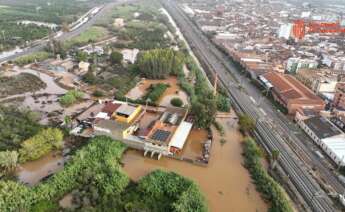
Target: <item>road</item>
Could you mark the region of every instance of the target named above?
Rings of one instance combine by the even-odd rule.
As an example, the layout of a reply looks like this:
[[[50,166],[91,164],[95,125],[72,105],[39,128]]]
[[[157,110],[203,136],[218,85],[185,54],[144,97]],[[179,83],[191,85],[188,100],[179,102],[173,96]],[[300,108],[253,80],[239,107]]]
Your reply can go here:
[[[120,5],[126,3],[134,2],[136,0],[117,0],[117,1],[106,4],[93,16],[85,23],[76,29],[72,31],[63,33],[62,35],[56,38],[56,40],[61,41],[65,41],[77,36],[81,33],[86,30],[91,26],[95,24],[98,18],[102,16],[108,11],[115,6]],[[36,45],[25,49],[23,49],[23,51],[7,57],[3,58],[0,59],[0,64],[6,61],[13,60],[21,56],[30,54],[41,50],[44,49],[48,42],[47,38],[46,40],[43,40]]]
[[[203,34],[196,26],[176,4],[174,1],[163,1],[164,5],[176,22],[187,40],[193,48],[193,51],[203,65],[205,69],[218,74],[220,80],[229,93],[235,108],[239,112],[246,113],[256,120],[257,126],[255,133],[257,140],[261,141],[267,151],[280,150],[279,164],[297,190],[311,210],[316,211],[336,211],[338,210],[325,192],[319,185],[309,172],[311,171],[310,167],[316,167],[322,176],[337,192],[342,194],[344,190],[344,186],[340,184],[334,175],[311,151],[309,146],[304,144],[305,140],[300,140],[303,135],[290,121],[277,111],[269,101],[262,97],[262,94],[243,76],[239,72],[234,64],[232,64],[228,57],[218,50]]]

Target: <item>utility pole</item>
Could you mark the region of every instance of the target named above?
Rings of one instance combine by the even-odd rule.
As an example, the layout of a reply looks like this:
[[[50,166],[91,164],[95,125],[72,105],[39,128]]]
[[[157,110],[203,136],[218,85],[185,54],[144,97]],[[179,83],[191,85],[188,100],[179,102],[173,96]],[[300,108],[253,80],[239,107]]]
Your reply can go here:
[[[218,95],[217,94],[217,87],[218,79],[218,75],[219,74],[215,73],[215,77],[214,86],[214,96]]]

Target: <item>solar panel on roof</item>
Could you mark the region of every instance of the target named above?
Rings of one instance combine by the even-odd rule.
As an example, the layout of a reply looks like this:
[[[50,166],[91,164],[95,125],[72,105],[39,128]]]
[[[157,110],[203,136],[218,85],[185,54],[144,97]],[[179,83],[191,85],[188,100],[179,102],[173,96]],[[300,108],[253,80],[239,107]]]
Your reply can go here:
[[[167,141],[167,140],[169,137],[171,133],[172,132],[161,130],[156,130],[152,136],[151,139],[163,142]]]

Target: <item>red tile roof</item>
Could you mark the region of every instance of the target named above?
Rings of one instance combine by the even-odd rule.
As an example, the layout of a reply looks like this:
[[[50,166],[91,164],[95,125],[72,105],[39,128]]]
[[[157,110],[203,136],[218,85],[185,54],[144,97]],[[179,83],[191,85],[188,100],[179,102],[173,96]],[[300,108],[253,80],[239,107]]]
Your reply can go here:
[[[107,102],[102,110],[102,112],[104,112],[108,114],[110,117],[115,111],[115,110],[121,106],[121,104],[115,104],[111,102]]]
[[[295,104],[296,103],[318,103],[322,104],[323,100],[315,94],[291,75],[287,75],[273,72],[262,75],[273,85],[273,86],[275,90],[281,97],[287,101],[293,100]]]

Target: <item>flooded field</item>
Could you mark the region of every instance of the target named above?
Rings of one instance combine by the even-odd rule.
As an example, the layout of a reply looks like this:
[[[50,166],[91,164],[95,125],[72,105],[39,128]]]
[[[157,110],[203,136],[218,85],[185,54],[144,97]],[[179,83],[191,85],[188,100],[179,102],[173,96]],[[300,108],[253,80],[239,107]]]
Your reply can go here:
[[[176,77],[169,77],[168,79],[160,80],[153,80],[145,79],[139,82],[137,86],[130,91],[126,96],[127,97],[133,99],[139,99],[143,97],[146,93],[148,88],[153,84],[163,83],[171,85],[168,88],[157,102],[160,106],[171,106],[170,102],[172,98],[178,97],[182,100],[184,104],[188,104],[188,95],[183,91],[181,89],[178,84],[178,81]]]
[[[262,199],[252,183],[248,171],[242,166],[243,160],[241,143],[242,137],[236,128],[236,120],[232,118],[225,118],[217,120],[223,124],[226,132],[225,138],[227,142],[223,144],[220,143],[220,137],[216,135],[213,143],[210,164],[206,167],[201,167],[172,159],[164,158],[158,161],[153,159],[143,157],[143,153],[138,151],[130,150],[123,157],[124,169],[133,180],[137,180],[141,177],[156,169],[161,169],[173,171],[190,178],[199,184],[207,199],[210,211],[219,212],[237,211],[254,212],[262,212],[267,211],[268,206]],[[207,132],[200,130],[193,130],[184,149],[184,154],[192,156],[197,156],[201,149],[201,143],[207,136]]]
[[[22,182],[29,185],[29,186],[33,186],[40,182],[40,180],[47,176],[63,169],[64,160],[61,154],[61,153],[56,152],[52,152],[37,160],[29,162],[27,162],[19,166],[17,170],[17,176],[20,182]]]

